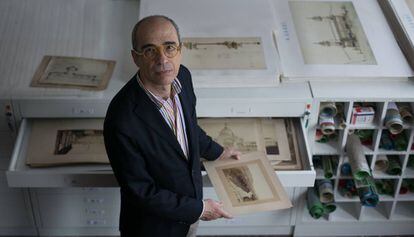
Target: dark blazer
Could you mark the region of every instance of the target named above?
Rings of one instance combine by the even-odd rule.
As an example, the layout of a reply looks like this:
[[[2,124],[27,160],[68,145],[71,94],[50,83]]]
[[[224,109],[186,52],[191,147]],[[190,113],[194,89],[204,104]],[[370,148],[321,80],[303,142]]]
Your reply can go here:
[[[112,167],[120,187],[121,196],[120,230],[123,236],[185,236],[191,224],[197,221],[202,211],[202,181],[200,167],[200,156],[209,160],[213,160],[219,157],[224,149],[216,143],[198,126],[195,107],[196,103],[190,72],[184,66],[180,66],[178,77],[183,89],[179,95],[185,119],[189,148],[189,156],[187,161],[174,134],[154,104],[139,85],[135,76],[118,92],[109,105],[104,124],[104,137],[106,150]]]

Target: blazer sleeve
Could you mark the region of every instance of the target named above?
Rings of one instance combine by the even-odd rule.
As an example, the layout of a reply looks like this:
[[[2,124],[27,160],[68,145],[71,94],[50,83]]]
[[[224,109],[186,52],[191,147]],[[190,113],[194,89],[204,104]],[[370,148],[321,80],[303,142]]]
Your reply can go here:
[[[203,207],[202,201],[186,196],[179,195],[156,185],[153,179],[146,169],[146,163],[139,150],[134,144],[134,140],[115,129],[104,129],[104,133],[105,145],[109,159],[115,175],[121,188],[126,192],[129,197],[132,197],[132,202],[145,211],[161,217],[170,219],[179,222],[183,222],[189,224],[196,222],[201,214]]]

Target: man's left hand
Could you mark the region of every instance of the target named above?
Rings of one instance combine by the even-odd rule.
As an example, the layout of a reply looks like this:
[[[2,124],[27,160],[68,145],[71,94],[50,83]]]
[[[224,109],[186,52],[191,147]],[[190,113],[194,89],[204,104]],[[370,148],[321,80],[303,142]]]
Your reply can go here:
[[[236,149],[232,147],[226,147],[223,152],[218,159],[226,159],[230,158],[238,160],[240,160],[241,152]]]

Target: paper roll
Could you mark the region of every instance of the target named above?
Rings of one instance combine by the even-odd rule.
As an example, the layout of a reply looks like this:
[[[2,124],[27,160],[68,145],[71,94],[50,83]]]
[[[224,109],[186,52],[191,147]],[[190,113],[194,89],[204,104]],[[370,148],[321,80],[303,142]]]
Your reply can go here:
[[[334,201],[334,197],[333,186],[330,180],[326,179],[322,180],[320,180],[317,182],[319,195],[319,199],[321,203],[330,203]]]
[[[390,150],[394,149],[394,145],[392,140],[391,140],[389,132],[385,130],[383,130],[383,132],[381,136],[380,144],[380,148],[382,148],[386,150]]]
[[[319,124],[321,128],[322,133],[326,135],[329,135],[335,133],[335,126],[334,117],[330,116],[319,116]]]
[[[394,137],[393,142],[395,150],[400,151],[405,151],[407,149],[408,143],[407,138],[405,134],[405,132],[403,132],[399,134]]]
[[[324,213],[325,212],[324,208],[319,199],[314,188],[313,187],[309,187],[307,191],[307,207],[311,216],[316,219],[320,218]]]
[[[348,155],[349,161],[354,179],[359,180],[365,179],[366,177],[370,176],[370,171],[363,149],[363,147],[359,138],[359,137],[354,134],[348,136],[346,147]]]
[[[351,167],[349,163],[343,163],[341,167],[341,174],[345,176],[351,175],[352,171],[351,172]]]
[[[374,169],[378,171],[382,171],[385,172],[388,168],[389,164],[388,159],[386,155],[378,155],[376,158]]]
[[[375,183],[376,188],[379,194],[386,195],[393,195],[394,193],[394,186],[393,181],[389,180],[383,180],[379,179],[381,180],[376,180]]]
[[[327,204],[323,204],[324,209],[324,213],[327,214],[334,212],[336,209],[336,204],[334,203],[325,203]]]
[[[377,194],[375,189],[371,186],[367,186],[367,187],[358,188],[357,191],[358,191],[358,195],[360,199],[360,201],[363,206],[367,206],[374,207],[378,204],[379,200],[378,194]]]
[[[409,123],[413,123],[414,121],[413,115],[411,111],[412,111],[409,103],[400,103],[398,106],[398,107],[400,114],[401,117],[404,122]]]
[[[321,143],[325,143],[329,141],[327,140],[329,140],[327,136],[323,134],[321,130],[317,129],[319,130],[316,130],[315,141]]]
[[[397,106],[395,102],[389,102],[388,105],[386,115],[384,121],[385,125],[392,134],[399,134],[403,129],[403,122]]]
[[[400,163],[399,158],[398,156],[388,156],[389,166],[388,164],[388,169],[386,171],[387,174],[394,175],[400,175],[401,173],[401,167]]]
[[[408,193],[409,189],[408,185],[409,186],[406,180],[403,180],[401,184],[400,191],[399,189],[399,194],[404,194]]]
[[[342,196],[349,198],[353,198],[352,197],[357,195],[357,191],[354,183],[352,179],[342,179],[344,180],[339,180],[338,185],[338,190]]]
[[[337,113],[338,110],[337,109],[335,102],[321,102],[320,105],[320,110],[319,115],[323,116],[327,116],[334,117]]]
[[[329,179],[333,177],[333,169],[332,160],[330,156],[326,156],[322,157],[322,165],[324,172],[324,177]]]
[[[355,133],[360,139],[361,143],[364,145],[370,145],[372,144],[373,130],[360,129],[355,132]]]

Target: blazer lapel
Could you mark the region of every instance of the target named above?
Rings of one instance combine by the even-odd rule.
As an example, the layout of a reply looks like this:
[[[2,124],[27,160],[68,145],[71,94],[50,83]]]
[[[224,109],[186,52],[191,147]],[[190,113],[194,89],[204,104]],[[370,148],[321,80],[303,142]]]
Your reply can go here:
[[[175,136],[175,135],[154,104],[148,97],[148,96],[140,86],[139,86],[137,81],[133,87],[136,91],[136,96],[135,100],[136,106],[134,109],[135,114],[161,137],[167,141],[180,155],[184,160],[186,160],[185,156]]]
[[[193,137],[195,133],[194,134],[194,129],[196,125],[191,116],[192,108],[190,102],[189,104],[190,100],[186,92],[183,87],[183,89],[179,95],[180,100],[182,107],[185,120],[187,136],[189,153],[188,155],[188,159],[190,163],[193,161],[194,155],[193,153],[194,149],[194,143],[195,139]]]

